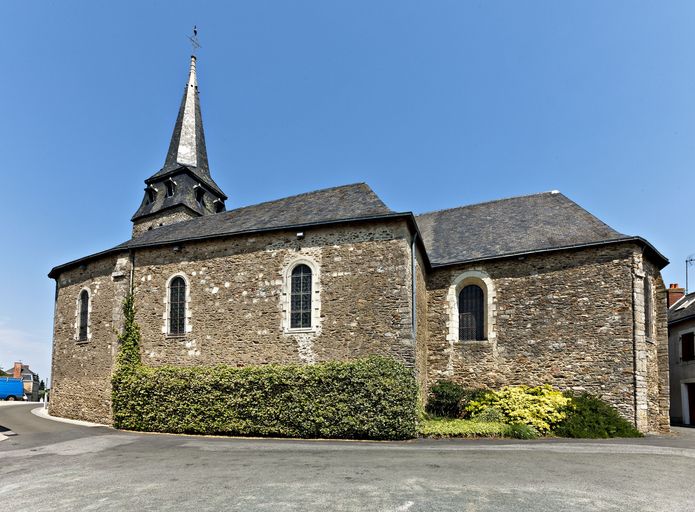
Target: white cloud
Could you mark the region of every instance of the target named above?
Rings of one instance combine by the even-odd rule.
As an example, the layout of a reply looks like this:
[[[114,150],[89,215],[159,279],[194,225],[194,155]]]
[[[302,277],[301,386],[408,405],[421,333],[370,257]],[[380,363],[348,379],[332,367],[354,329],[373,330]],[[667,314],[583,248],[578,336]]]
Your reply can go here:
[[[49,375],[50,371],[51,349],[51,339],[39,334],[29,332],[13,327],[7,319],[0,319],[0,367],[6,370],[12,367],[14,361],[21,361],[25,364],[28,364],[33,371],[38,373],[41,379],[46,379]]]

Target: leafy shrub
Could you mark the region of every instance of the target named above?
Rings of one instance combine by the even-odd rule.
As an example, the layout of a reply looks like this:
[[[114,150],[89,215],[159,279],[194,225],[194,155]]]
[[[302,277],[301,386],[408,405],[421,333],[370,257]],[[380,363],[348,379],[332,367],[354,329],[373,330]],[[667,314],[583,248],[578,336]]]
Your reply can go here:
[[[172,366],[150,367],[141,364],[138,347],[140,336],[134,317],[134,300],[130,295],[124,303],[125,327],[120,337],[121,345],[112,384],[112,408],[115,427],[132,430],[179,433],[321,438],[405,439],[416,436],[417,387],[411,370],[390,358],[374,357],[348,362],[330,362],[311,365],[271,365],[236,368],[222,365],[213,367],[180,367]]]
[[[523,386],[507,386],[498,391],[488,391],[477,399],[470,402],[466,407],[474,420],[485,408],[493,407],[501,411],[509,424],[521,423],[534,427],[541,435],[549,432],[553,426],[557,424],[566,417],[566,407],[570,402],[570,398],[564,396],[560,391],[556,390],[549,385],[535,387]]]
[[[514,423],[508,426],[508,436],[518,439],[534,439],[539,437],[539,433],[537,429],[533,426],[522,423]]]
[[[571,403],[566,410],[566,418],[553,428],[553,434],[561,437],[584,438],[636,437],[643,436],[630,422],[626,420],[610,405],[596,396],[586,393],[577,395],[567,392],[566,396],[571,399]]]
[[[434,416],[455,418],[459,416],[459,403],[463,397],[466,391],[464,387],[454,382],[446,380],[442,380],[434,384],[430,390],[430,395],[427,402],[426,411]]]
[[[476,414],[475,419],[476,421],[487,422],[498,422],[505,423],[506,419],[505,415],[496,407],[486,407]]]
[[[473,420],[442,418],[437,419],[431,419],[420,422],[419,431],[421,436],[438,438],[461,437],[467,438],[474,437],[510,437],[510,426],[500,422],[485,422]]]
[[[466,415],[466,405],[472,400],[480,396],[485,391],[480,389],[473,389],[467,388],[450,380],[440,380],[431,387],[426,409],[429,414],[438,417],[459,418]]]

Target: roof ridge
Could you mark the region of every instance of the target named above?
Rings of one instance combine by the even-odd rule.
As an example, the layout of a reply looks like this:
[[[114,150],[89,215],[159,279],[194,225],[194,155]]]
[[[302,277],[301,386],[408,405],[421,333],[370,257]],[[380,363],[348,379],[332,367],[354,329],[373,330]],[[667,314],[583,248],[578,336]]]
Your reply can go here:
[[[558,190],[551,190],[553,191],[548,191],[529,194],[524,194],[512,196],[504,198],[496,199],[475,203],[468,204],[455,207],[445,208],[415,214],[416,217],[437,213],[471,207],[516,199],[546,195],[561,195],[566,198],[570,199]]]
[[[284,200],[297,198],[321,192],[325,192],[342,188],[355,187],[362,185],[366,186],[382,203],[386,206],[381,199],[371,188],[366,182],[358,182],[350,184],[331,187],[301,193],[289,196],[281,197],[276,199],[268,200],[243,206],[219,213],[229,213],[244,209],[263,205]]]

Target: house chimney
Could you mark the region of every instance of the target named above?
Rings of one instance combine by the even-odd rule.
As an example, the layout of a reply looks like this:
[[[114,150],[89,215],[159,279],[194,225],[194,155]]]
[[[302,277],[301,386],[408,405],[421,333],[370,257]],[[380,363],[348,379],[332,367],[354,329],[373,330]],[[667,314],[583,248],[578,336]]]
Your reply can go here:
[[[667,291],[667,307],[671,308],[670,307],[676,302],[684,296],[685,292],[684,288],[679,287],[678,283],[671,283]]]
[[[22,366],[22,362],[16,362],[14,363],[13,372],[13,378],[21,378]]]

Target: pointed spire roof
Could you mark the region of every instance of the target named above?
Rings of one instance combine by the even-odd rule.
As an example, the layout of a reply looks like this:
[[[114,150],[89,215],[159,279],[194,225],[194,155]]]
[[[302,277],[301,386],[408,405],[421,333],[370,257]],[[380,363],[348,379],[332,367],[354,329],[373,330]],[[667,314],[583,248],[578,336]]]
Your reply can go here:
[[[209,175],[209,170],[200,106],[196,72],[196,56],[191,56],[189,76],[181,103],[164,166],[165,169],[173,169],[182,166],[195,167]]]
[[[190,64],[190,70],[166,157],[162,169],[149,178],[145,183],[150,184],[179,170],[185,168],[192,172],[200,180],[226,199],[224,194],[211,177],[208,161],[200,105],[196,69],[196,57],[192,54]]]

